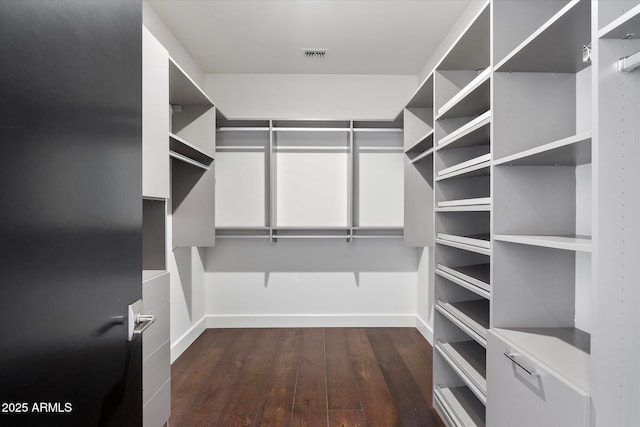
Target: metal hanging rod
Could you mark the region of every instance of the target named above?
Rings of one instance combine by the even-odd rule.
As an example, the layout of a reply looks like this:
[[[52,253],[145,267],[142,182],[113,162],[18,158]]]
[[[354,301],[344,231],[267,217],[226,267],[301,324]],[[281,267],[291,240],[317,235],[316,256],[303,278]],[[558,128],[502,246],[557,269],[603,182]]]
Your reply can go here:
[[[617,64],[617,71],[621,73],[629,73],[633,71],[640,66],[640,52],[618,59]]]

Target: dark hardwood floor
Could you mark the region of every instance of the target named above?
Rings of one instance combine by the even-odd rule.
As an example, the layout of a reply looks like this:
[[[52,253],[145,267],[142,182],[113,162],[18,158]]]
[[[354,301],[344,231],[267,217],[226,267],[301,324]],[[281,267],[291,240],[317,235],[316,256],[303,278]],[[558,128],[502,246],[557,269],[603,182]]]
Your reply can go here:
[[[385,427],[444,426],[431,406],[432,396],[432,348],[416,329],[410,328],[302,328],[298,329],[209,329],[172,365],[172,412],[169,427],[219,426],[224,427],[247,426],[323,426],[327,427],[374,426]]]

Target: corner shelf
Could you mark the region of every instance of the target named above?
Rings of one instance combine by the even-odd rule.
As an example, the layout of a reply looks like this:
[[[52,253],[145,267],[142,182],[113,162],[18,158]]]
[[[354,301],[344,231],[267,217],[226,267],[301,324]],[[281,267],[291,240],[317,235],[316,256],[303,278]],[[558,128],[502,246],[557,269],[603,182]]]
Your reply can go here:
[[[493,328],[492,331],[524,354],[530,355],[547,369],[563,379],[584,395],[589,395],[590,387],[590,378],[589,374],[590,364],[590,334],[573,327],[558,327],[556,328]]]
[[[459,148],[481,145],[489,145],[490,135],[491,111],[487,111],[439,140],[436,148],[437,150]]]
[[[591,236],[555,236],[533,235],[494,235],[493,237],[494,241],[513,243],[526,245],[559,249],[578,252],[592,252]]]
[[[170,104],[212,106],[214,105],[210,98],[204,92],[173,59],[169,56],[169,100]]]
[[[486,350],[474,341],[464,341],[445,343],[438,341],[435,346],[436,350],[440,353],[443,358],[462,379],[481,402],[486,405]]]
[[[490,88],[491,68],[487,68],[476,77],[439,109],[435,120],[440,120],[457,117],[475,116],[481,114],[490,109]]]
[[[444,387],[436,386],[434,390],[434,399],[436,403],[443,411],[449,422],[453,425],[471,426],[484,427],[485,412],[486,412],[485,406],[478,400],[468,387]]]
[[[579,48],[589,43],[590,39],[591,5],[588,0],[573,0],[564,7],[495,66],[495,72],[505,71],[575,73],[589,66],[582,61],[582,52]]]
[[[418,139],[418,141],[406,150],[405,149],[405,154],[414,154],[418,155],[432,148],[433,148],[433,138],[434,130],[432,129],[425,134],[425,135]]]
[[[592,159],[591,140],[591,131],[588,131],[556,141],[499,159],[494,161],[494,166],[505,165],[511,165],[518,166],[522,165],[559,166],[573,166],[591,163]]]
[[[176,159],[188,162],[204,169],[208,169],[208,166],[213,162],[214,158],[192,144],[177,135],[170,133],[169,136],[170,143],[169,144],[170,155]]]
[[[439,299],[436,304],[436,309],[455,324],[466,332],[476,341],[484,347],[486,347],[487,335],[487,331],[489,328],[489,308],[490,302],[486,299],[455,302],[446,302]]]

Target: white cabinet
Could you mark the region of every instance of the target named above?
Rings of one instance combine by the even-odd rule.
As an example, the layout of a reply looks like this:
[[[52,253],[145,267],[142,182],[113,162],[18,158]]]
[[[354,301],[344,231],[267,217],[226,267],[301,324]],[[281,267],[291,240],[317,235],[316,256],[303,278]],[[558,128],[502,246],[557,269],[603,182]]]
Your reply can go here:
[[[168,142],[169,124],[168,117],[169,89],[168,52],[162,45],[147,29],[143,27],[143,71],[142,86],[143,98],[142,103],[143,113],[142,146],[143,160],[142,171],[143,197],[165,199],[169,198],[169,171]]]
[[[488,340],[487,369],[490,380],[487,385],[488,399],[491,403],[487,408],[487,425],[494,427],[573,427],[589,426],[590,400],[588,391],[582,390],[558,375],[520,348],[490,330]]]

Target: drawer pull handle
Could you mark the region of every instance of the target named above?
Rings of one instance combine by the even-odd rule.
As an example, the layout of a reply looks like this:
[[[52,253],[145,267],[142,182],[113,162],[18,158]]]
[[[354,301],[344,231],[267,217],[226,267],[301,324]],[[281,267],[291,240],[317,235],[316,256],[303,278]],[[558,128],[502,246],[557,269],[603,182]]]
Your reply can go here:
[[[515,353],[505,352],[504,355],[507,358],[511,361],[518,366],[528,374],[532,376],[539,376],[539,374],[535,369],[528,367],[516,358],[519,356]]]

